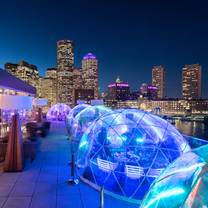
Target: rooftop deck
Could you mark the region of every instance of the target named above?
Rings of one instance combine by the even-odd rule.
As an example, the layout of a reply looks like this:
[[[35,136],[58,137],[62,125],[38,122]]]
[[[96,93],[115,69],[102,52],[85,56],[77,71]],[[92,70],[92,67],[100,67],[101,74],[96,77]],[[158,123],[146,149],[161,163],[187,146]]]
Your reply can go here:
[[[40,151],[33,162],[27,161],[23,172],[15,173],[6,173],[0,172],[0,208],[73,208],[94,208],[99,207],[99,193],[87,185],[81,182],[75,186],[70,186],[66,182],[70,175],[70,169],[67,164],[69,159],[70,152],[69,151],[69,141],[66,140],[66,132],[64,126],[59,124],[53,123],[51,129],[51,133],[45,138],[40,138],[41,142]],[[132,208],[139,206],[132,204],[110,197],[112,196],[105,195],[104,202],[106,208],[116,206],[120,208]]]

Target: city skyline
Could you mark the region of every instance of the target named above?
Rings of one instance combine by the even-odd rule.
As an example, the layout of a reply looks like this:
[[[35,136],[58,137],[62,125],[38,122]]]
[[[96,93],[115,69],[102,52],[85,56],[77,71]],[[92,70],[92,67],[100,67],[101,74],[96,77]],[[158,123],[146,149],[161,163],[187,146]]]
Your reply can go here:
[[[52,67],[56,66],[56,42],[61,39],[66,39],[73,40],[75,44],[75,66],[80,67],[81,63],[82,57],[89,52],[95,54],[99,61],[99,73],[101,78],[99,84],[102,91],[107,90],[107,85],[114,80],[119,75],[123,81],[129,81],[131,89],[138,89],[142,83],[151,83],[151,70],[154,65],[163,65],[167,71],[167,92],[169,97],[181,97],[181,79],[182,68],[187,64],[195,64],[199,63],[202,67],[202,97],[208,97],[208,92],[205,90],[208,86],[207,78],[208,76],[206,54],[208,43],[206,39],[208,32],[205,26],[207,22],[206,13],[207,4],[205,2],[185,1],[178,3],[170,4],[160,0],[158,5],[152,1],[138,3],[123,1],[118,4],[109,1],[98,3],[91,1],[88,6],[85,2],[66,2],[62,1],[62,11],[58,11],[58,15],[54,15],[56,10],[61,9],[56,7],[58,2],[54,2],[48,7],[48,1],[41,2],[39,1],[27,3],[19,1],[2,2],[1,25],[5,26],[5,30],[1,32],[0,42],[1,46],[0,53],[0,67],[4,69],[3,65],[7,62],[18,62],[21,60],[25,60],[37,66],[42,76],[46,69]],[[4,7],[8,6],[9,2],[12,6],[9,13]],[[75,14],[78,9],[81,16],[75,18]],[[15,37],[10,30],[15,30]],[[47,7],[47,16],[44,15]],[[103,14],[109,15],[102,17]],[[30,10],[31,6],[34,10]],[[27,18],[23,18],[26,14]],[[107,17],[107,21],[103,20]]]

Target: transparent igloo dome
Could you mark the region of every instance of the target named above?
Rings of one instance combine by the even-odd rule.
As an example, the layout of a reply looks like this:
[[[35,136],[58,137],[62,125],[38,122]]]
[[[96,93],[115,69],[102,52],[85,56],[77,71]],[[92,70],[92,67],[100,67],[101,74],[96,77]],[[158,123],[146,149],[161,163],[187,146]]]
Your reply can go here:
[[[140,110],[127,109],[113,112],[105,115],[96,120],[94,124],[90,126],[82,137],[80,142],[77,161],[78,173],[83,180],[97,188],[104,186],[104,189],[109,193],[113,195],[117,195],[121,198],[129,201],[137,203],[141,201],[152,183],[165,168],[184,152],[186,152],[190,150],[189,146],[181,134],[167,121],[157,116]]]
[[[173,208],[184,207],[191,208],[203,208],[208,207],[208,148],[208,144],[192,151],[185,153],[174,162],[168,166],[165,170],[157,179],[152,185],[148,193],[145,197],[141,206],[141,208]]]
[[[69,114],[71,110],[71,109],[68,105],[61,103],[60,103],[53,105],[48,111],[46,116],[47,118],[47,120],[60,121],[65,121],[66,118]]]
[[[83,110],[91,106],[87,104],[80,104],[78,105],[77,105],[73,108],[72,108],[70,112],[67,116],[66,121],[66,126],[68,134],[70,138],[74,135],[72,135],[72,131],[75,127],[76,128],[77,123],[75,118],[77,114],[81,112]]]
[[[100,117],[110,112],[112,112],[112,110],[102,105],[97,105],[95,106],[91,106],[84,109],[75,116],[73,124],[72,135],[72,139],[79,142],[83,134],[94,121]]]

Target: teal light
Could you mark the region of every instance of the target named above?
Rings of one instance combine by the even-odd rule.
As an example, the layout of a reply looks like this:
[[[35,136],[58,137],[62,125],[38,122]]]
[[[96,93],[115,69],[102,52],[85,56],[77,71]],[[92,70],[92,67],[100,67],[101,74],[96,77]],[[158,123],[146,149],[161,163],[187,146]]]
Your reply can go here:
[[[122,142],[126,142],[127,138],[128,140],[127,136],[123,135],[122,134],[121,139],[124,141]]]
[[[82,148],[87,145],[87,141],[82,141],[84,142],[80,143],[80,148]]]
[[[182,188],[175,188],[161,193],[159,194],[154,198],[147,203],[148,204],[144,206],[144,208],[148,208],[152,206],[151,205],[155,203],[156,201],[158,205],[159,203],[159,201],[165,198],[174,197],[178,195],[181,195],[185,193],[185,190]]]
[[[88,141],[86,136],[84,135],[82,140],[79,145],[80,150],[81,149],[89,147],[88,146]]]
[[[136,142],[139,143],[143,143],[144,142],[143,137],[138,137],[137,139],[136,137]]]

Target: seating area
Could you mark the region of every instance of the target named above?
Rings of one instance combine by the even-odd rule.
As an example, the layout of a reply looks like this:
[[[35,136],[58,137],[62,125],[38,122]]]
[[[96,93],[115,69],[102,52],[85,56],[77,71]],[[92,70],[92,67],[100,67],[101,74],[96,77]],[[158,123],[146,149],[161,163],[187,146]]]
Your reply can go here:
[[[42,121],[44,122],[30,122],[26,124],[26,128],[29,135],[29,137],[32,141],[37,135],[43,136],[41,137],[46,137],[48,135],[50,128],[50,122],[46,121]]]
[[[45,137],[48,135],[50,128],[50,122],[46,121],[41,121],[43,122],[29,122],[24,125],[23,128],[23,130],[25,126],[25,131],[23,131],[23,142],[24,156],[24,160],[29,159],[32,161],[34,160],[37,154],[40,144],[41,137]],[[7,149],[8,141],[8,136],[9,138],[8,131],[4,136],[4,137],[0,139],[0,162],[2,162],[4,161]]]

